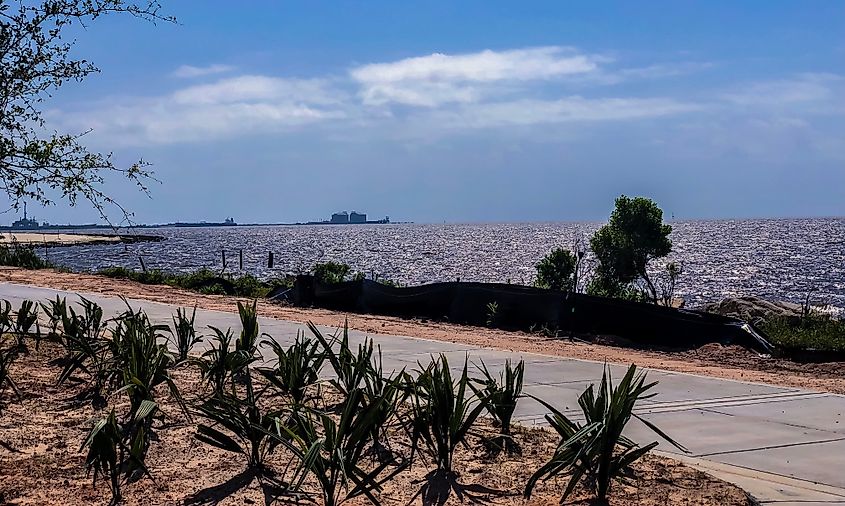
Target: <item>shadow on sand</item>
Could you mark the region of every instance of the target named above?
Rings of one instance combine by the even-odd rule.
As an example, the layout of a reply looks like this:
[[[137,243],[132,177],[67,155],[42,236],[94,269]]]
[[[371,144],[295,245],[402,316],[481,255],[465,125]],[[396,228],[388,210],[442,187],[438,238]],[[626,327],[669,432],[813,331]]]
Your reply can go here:
[[[478,484],[462,484],[458,482],[457,474],[453,472],[437,471],[430,472],[423,481],[423,486],[408,503],[412,504],[419,496],[425,506],[443,506],[453,493],[462,502],[466,501],[473,504],[485,504],[491,502],[491,496],[504,496],[509,494],[504,491],[491,488]]]
[[[185,500],[184,505],[217,505],[225,499],[251,484],[254,480],[258,480],[264,497],[264,505],[268,506],[278,501],[282,502],[293,503],[311,502],[302,494],[292,492],[288,484],[273,477],[270,472],[251,469],[247,469],[220,484],[200,490]]]

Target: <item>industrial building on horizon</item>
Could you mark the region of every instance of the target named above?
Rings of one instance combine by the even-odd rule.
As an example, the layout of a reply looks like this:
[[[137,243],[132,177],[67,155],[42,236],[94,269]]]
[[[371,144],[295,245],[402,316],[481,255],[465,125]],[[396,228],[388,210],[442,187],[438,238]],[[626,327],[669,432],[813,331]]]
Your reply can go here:
[[[383,220],[369,221],[368,222],[366,213],[360,213],[356,211],[347,212],[347,211],[332,213],[330,221],[324,223],[335,224],[355,224],[378,223],[382,224],[389,223],[389,217],[386,216]]]

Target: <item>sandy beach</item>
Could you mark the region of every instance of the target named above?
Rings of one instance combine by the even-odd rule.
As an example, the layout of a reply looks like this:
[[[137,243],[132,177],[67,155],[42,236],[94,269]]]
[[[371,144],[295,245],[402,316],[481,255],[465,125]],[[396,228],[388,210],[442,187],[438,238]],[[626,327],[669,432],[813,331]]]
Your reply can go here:
[[[75,234],[68,233],[46,232],[4,232],[0,234],[0,244],[10,244],[14,243],[32,245],[46,245],[50,246],[61,245],[75,245],[101,243],[112,243],[121,242],[121,236],[111,235]]]

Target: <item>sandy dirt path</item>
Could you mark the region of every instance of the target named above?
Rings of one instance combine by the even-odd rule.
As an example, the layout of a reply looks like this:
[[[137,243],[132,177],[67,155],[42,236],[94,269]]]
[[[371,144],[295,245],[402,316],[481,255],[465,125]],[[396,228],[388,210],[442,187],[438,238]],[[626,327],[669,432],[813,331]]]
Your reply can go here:
[[[646,350],[603,344],[589,343],[522,332],[515,332],[430,321],[373,315],[350,314],[321,309],[289,307],[259,300],[259,313],[263,316],[298,322],[311,321],[319,325],[342,326],[347,317],[350,328],[374,334],[402,335],[525,353],[533,353],[622,364],[631,363],[644,367],[730,379],[845,394],[845,363],[803,364],[762,356],[739,347],[713,344],[687,351]],[[0,268],[0,282],[17,283],[70,291],[117,295],[163,303],[197,307],[210,310],[235,311],[236,297],[200,294],[167,286],[149,285],[90,274],[67,273],[50,270],[31,271],[13,268]]]

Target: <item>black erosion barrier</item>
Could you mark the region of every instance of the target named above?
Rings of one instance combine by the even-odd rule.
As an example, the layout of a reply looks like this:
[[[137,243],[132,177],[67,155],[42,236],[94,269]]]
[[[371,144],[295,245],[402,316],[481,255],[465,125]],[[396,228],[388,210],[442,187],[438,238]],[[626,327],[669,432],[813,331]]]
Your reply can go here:
[[[368,280],[360,280],[331,284],[322,283],[311,275],[297,276],[294,288],[288,295],[293,303],[300,306],[311,306],[342,311],[438,320],[471,325],[489,325],[505,329],[535,330],[546,329],[567,332],[617,336],[641,345],[688,349],[710,343],[732,343],[765,353],[771,353],[773,348],[761,331],[738,319],[697,311],[671,308],[650,304],[508,284],[464,282],[435,283],[410,287],[395,287]]]

